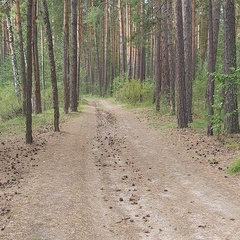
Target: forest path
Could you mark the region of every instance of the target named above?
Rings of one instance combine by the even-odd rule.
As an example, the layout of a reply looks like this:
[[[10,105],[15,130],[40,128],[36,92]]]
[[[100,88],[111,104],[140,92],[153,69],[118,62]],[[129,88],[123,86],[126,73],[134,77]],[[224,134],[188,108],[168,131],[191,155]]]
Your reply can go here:
[[[50,139],[44,152],[38,154],[38,166],[26,178],[19,195],[12,200],[12,219],[4,231],[0,232],[0,239],[5,240],[118,240],[138,239],[185,240],[209,239],[222,240],[240,240],[240,222],[239,191],[234,191],[227,187],[218,176],[213,174],[200,164],[190,161],[188,155],[183,149],[180,155],[178,145],[181,140],[157,132],[139,121],[134,114],[104,100],[97,103],[93,102],[86,106],[80,117],[71,120],[63,126],[63,131]]]

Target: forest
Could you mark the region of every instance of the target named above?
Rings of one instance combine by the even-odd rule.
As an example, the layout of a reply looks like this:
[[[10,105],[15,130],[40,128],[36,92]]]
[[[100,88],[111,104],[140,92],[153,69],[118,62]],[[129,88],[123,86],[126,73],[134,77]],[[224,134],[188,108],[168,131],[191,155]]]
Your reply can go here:
[[[32,143],[32,116],[53,109],[54,121],[54,130],[59,131],[59,117],[60,113],[76,112],[83,96],[112,97],[121,102],[133,105],[143,104],[154,108],[160,114],[176,115],[178,128],[187,128],[192,122],[201,120],[204,124],[205,130],[208,135],[239,132],[238,105],[239,63],[239,31],[240,3],[236,0],[206,0],[202,1],[194,0],[178,0],[174,1],[164,0],[93,0],[89,1],[79,0],[7,0],[0,0],[1,24],[0,35],[1,39],[0,56],[0,122],[5,122],[20,116],[26,116],[26,143]]]

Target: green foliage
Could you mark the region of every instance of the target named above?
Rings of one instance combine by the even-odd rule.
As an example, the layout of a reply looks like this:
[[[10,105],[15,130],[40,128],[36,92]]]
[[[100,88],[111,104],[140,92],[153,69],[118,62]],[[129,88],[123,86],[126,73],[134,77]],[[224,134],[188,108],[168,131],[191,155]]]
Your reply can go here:
[[[205,118],[206,110],[205,106],[206,102],[205,103],[206,87],[206,81],[203,79],[206,79],[206,74],[203,74],[205,75],[194,80],[193,85],[193,111],[196,118]]]
[[[120,76],[114,79],[114,85],[113,87],[114,97],[118,100],[122,102],[127,103],[134,105],[140,102],[140,96],[142,97],[142,101],[146,103],[151,103],[153,98],[153,90],[154,86],[152,82],[148,80],[142,83],[138,80],[135,79],[131,80],[127,80],[125,75]]]
[[[101,18],[104,14],[103,10],[98,7],[94,6],[95,7],[91,7],[84,21],[85,24],[90,24],[88,25],[94,26]]]
[[[240,71],[240,69],[232,69],[232,73],[230,74],[224,74],[216,72],[211,75],[213,76],[215,81],[215,85],[214,104],[213,103],[214,114],[213,116],[209,116],[212,122],[212,127],[214,131],[218,135],[220,135],[223,131],[224,117],[225,117],[223,112],[225,99],[224,93],[225,89],[227,89],[233,85],[238,86],[240,85],[240,81],[238,76]],[[234,114],[232,113],[227,113],[230,114]]]
[[[240,172],[240,159],[237,159],[227,170],[228,173],[231,174],[235,174]]]
[[[13,84],[7,83],[3,84],[1,84],[0,93],[0,121],[4,121],[15,118],[16,117],[22,114],[22,107],[20,103],[19,103],[17,99],[16,94],[12,85]]]

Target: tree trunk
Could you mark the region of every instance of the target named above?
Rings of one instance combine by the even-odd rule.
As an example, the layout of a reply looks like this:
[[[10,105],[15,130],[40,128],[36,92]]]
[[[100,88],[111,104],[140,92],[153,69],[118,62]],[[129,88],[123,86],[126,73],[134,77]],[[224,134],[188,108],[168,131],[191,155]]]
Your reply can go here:
[[[35,114],[39,114],[42,113],[41,98],[40,79],[39,63],[38,44],[37,24],[36,22],[37,16],[37,0],[33,0],[33,7],[32,22],[33,20],[32,26],[33,30],[32,31],[32,35],[33,41],[32,39],[33,47],[32,53],[33,55],[33,60],[34,78],[34,110]]]
[[[31,102],[32,94],[32,16],[33,0],[28,0],[27,13],[27,72],[26,91],[26,143],[28,144],[32,144],[33,140],[32,133],[32,100]]]
[[[71,0],[71,65],[70,63],[71,70],[70,75],[71,73],[71,81],[70,100],[70,108],[72,112],[77,112],[78,104],[78,86],[77,82],[78,78],[77,77],[77,0]]]
[[[125,71],[125,59],[124,42],[124,34],[123,17],[123,13],[122,0],[118,0],[118,13],[119,29],[119,47],[120,55],[119,53],[120,61],[120,75],[124,73]]]
[[[212,75],[211,75],[215,70],[214,60],[213,37],[213,21],[212,4],[212,0],[208,0],[208,6],[209,10],[208,19],[209,23],[208,28],[208,71],[209,75],[208,77],[207,96],[207,103],[209,119],[208,121],[207,134],[209,135],[213,135],[212,121],[211,119],[214,114],[213,103],[214,105],[214,79]]]
[[[63,82],[64,100],[64,113],[67,114],[68,114],[69,110],[69,87],[69,2],[68,0],[64,0],[64,17],[63,30],[64,34],[63,52]]]
[[[9,10],[6,14],[6,18],[7,26],[9,37],[9,41],[10,53],[12,65],[13,73],[13,83],[16,95],[17,95],[18,99],[19,101],[20,99],[20,94],[19,83],[19,79],[17,65],[16,52],[15,54],[14,38],[13,33],[11,20],[10,18],[10,14]]]
[[[49,17],[48,9],[46,0],[41,0],[42,2],[43,18],[45,29],[47,40],[48,48],[49,58],[51,73],[52,92],[53,96],[54,117],[54,131],[60,131],[59,124],[59,115],[58,96],[58,91],[56,73],[55,61],[54,57],[53,44],[51,28],[50,24]]]
[[[169,93],[170,83],[170,74],[169,65],[168,38],[169,32],[168,34],[167,21],[167,14],[168,16],[167,7],[167,1],[165,0],[164,1],[162,4],[162,17],[163,15],[162,24],[162,76],[161,93],[164,93],[168,98]]]
[[[178,91],[178,107],[177,111],[178,125],[179,128],[184,128],[188,127],[188,123],[186,107],[186,97],[185,76],[184,55],[184,48],[183,31],[183,27],[182,6],[182,1],[180,0],[176,0],[175,3],[175,13],[176,35],[176,76]]]
[[[159,112],[160,110],[160,99],[161,83],[161,79],[162,75],[161,71],[162,67],[161,54],[161,24],[160,19],[159,21],[156,25],[155,42],[155,97],[156,111]]]
[[[103,46],[104,44],[103,57],[103,74],[104,92],[104,96],[107,92],[108,85],[107,78],[107,73],[108,53],[108,12],[109,4],[108,0],[105,0],[105,6],[104,23],[104,28],[103,26],[104,32],[104,41]]]
[[[235,24],[235,9],[233,0],[226,0],[223,2],[224,22],[224,66],[225,74],[231,74],[236,67],[236,47]],[[225,91],[225,98],[224,111],[225,115],[224,126],[226,133],[239,133],[238,106],[237,95],[238,91],[237,86],[233,77],[226,78],[224,93]]]
[[[186,91],[186,105],[188,122],[193,122],[192,115],[192,71],[193,67],[192,62],[192,0],[183,0],[184,4],[184,32],[184,51],[185,67],[185,71]]]
[[[16,9],[16,14],[17,28],[19,43],[20,62],[21,75],[22,81],[22,95],[23,111],[24,116],[26,113],[26,80],[27,78],[26,73],[26,69],[24,51],[23,40],[22,27],[21,20],[20,5],[19,0],[17,0],[15,1]]]
[[[169,59],[170,77],[170,115],[174,115],[175,113],[175,53],[174,55],[175,51],[174,38],[175,37],[173,33],[174,28],[173,25],[173,13],[172,15],[173,9],[173,5],[171,1],[168,1],[168,30],[170,34],[168,36],[168,47]]]

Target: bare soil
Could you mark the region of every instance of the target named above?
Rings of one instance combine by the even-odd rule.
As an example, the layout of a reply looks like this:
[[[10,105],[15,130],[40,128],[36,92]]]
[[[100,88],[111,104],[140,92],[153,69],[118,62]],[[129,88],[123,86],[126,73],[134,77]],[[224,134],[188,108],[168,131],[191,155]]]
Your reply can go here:
[[[31,146],[23,145],[23,139],[1,139],[0,144],[0,239],[9,240],[124,240],[132,239],[191,240],[205,239],[224,240],[240,240],[240,210],[239,206],[240,192],[239,177],[226,175],[226,167],[239,152],[228,149],[223,142],[195,133],[191,129],[183,130],[176,129],[161,131],[148,127],[148,119],[139,117],[134,113],[126,110],[105,100],[89,102],[80,116],[69,121],[63,125],[61,133],[48,134],[41,130],[35,137],[35,143]]]

